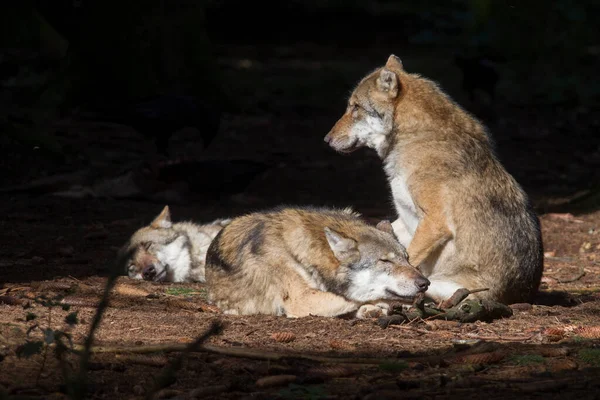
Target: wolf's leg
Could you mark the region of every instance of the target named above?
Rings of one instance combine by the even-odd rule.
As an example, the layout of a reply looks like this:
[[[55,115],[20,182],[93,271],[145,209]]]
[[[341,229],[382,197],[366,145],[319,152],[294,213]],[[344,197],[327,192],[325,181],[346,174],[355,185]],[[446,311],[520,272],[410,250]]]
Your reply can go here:
[[[432,275],[428,277],[430,284],[425,294],[425,296],[438,303],[451,297],[458,289],[463,288],[470,290],[485,288],[485,284],[480,281],[474,271],[471,272],[468,277],[461,276],[458,274],[455,276]],[[469,298],[485,298],[489,296],[489,290],[469,295]]]
[[[408,248],[409,245],[412,239],[412,235],[411,235],[406,227],[406,225],[402,219],[398,218],[391,224],[395,235],[400,243],[403,247]]]
[[[445,220],[443,216],[435,214],[431,214],[421,220],[418,226],[414,236],[407,249],[409,256],[409,263],[417,268],[422,262],[426,260],[429,255],[437,250],[452,238],[452,234],[445,224]]]
[[[376,318],[388,315],[389,309],[389,304],[385,303],[379,303],[374,305],[370,304],[365,304],[360,307],[356,313],[356,319]]]
[[[326,292],[315,289],[308,288],[297,293],[290,293],[287,299],[284,299],[283,304],[287,317],[297,318],[312,315],[317,316],[334,317],[350,313],[358,309],[358,304],[349,301],[340,296],[330,292]]]

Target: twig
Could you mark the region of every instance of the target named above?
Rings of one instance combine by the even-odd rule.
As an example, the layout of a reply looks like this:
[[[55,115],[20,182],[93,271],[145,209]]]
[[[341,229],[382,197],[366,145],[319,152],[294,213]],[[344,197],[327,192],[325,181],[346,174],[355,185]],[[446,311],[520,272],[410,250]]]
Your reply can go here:
[[[43,356],[42,363],[38,372],[36,379],[35,385],[38,386],[41,375],[45,367],[47,360],[48,348],[48,344],[46,341],[46,337],[44,333],[44,341],[45,343]],[[48,328],[46,329],[51,329],[52,315],[52,307],[49,307],[48,312]]]
[[[574,282],[582,278],[586,273],[583,267],[581,265],[579,268],[578,274],[577,272],[573,277],[565,279],[556,278],[559,283],[569,283]]]
[[[397,358],[356,358],[340,356],[338,357],[332,357],[295,353],[285,353],[266,351],[262,349],[258,349],[231,347],[222,347],[206,344],[204,344],[193,350],[189,350],[189,352],[203,352],[203,351],[226,356],[271,361],[279,361],[287,359],[296,359],[314,361],[324,363],[360,364],[377,365],[382,363],[397,362],[401,360]],[[129,347],[106,347],[100,346],[91,348],[92,353],[130,353],[145,354],[157,352],[175,352],[186,351],[187,345],[180,343],[170,343],[166,344]],[[76,351],[83,346],[75,346]]]
[[[100,325],[103,315],[108,306],[112,290],[120,274],[118,267],[114,265],[106,283],[102,297],[91,324],[89,332],[85,340],[80,357],[79,371],[74,380],[67,385],[69,391],[72,399],[77,400],[85,398],[87,376],[87,372],[89,361],[92,351],[91,351],[96,331]]]
[[[456,306],[470,295],[476,293],[489,290],[489,288],[482,288],[470,290],[465,288],[458,288],[455,292],[451,297],[439,303],[438,308],[445,309],[451,308]]]
[[[149,391],[146,397],[149,400],[153,399],[157,392],[168,385],[172,380],[176,372],[181,368],[184,359],[189,353],[198,351],[204,342],[213,335],[220,333],[223,327],[222,323],[219,321],[213,321],[207,330],[194,341],[186,346],[178,357],[169,365],[165,367],[157,379],[153,390]]]
[[[400,329],[412,331],[425,334],[429,334],[433,332],[417,328],[411,326],[401,325],[390,325],[390,327]]]
[[[484,340],[507,341],[523,341],[531,339],[534,336],[532,335],[520,337],[512,336],[508,336],[502,337],[498,335],[499,336],[483,336],[475,334],[467,334],[466,336],[473,338]]]

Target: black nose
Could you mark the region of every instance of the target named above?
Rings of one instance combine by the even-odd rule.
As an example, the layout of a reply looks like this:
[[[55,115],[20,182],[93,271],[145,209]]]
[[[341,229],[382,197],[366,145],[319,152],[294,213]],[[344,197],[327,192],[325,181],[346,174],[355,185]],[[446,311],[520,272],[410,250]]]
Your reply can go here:
[[[427,290],[428,286],[430,285],[430,281],[426,278],[422,277],[420,277],[415,280],[415,284],[420,291],[424,291]]]
[[[153,279],[156,275],[156,270],[154,266],[155,265],[151,265],[149,266],[148,266],[143,270],[142,275],[145,280],[149,280]]]
[[[331,137],[329,133],[324,137],[324,141],[327,143],[330,143],[331,139]]]

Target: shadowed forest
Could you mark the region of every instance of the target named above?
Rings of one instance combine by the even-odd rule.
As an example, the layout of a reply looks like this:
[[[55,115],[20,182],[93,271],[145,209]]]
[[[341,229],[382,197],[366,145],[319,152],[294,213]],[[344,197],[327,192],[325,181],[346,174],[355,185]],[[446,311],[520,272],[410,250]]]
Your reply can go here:
[[[27,1],[0,6],[0,243],[0,399],[143,399],[361,399],[497,397],[595,398],[600,361],[600,139],[600,79],[599,4],[593,1],[514,2],[485,0],[419,1],[297,1],[256,3],[236,1]],[[322,140],[346,108],[347,97],[363,76],[384,64],[391,53],[401,58],[405,69],[436,81],[458,103],[485,123],[494,141],[498,158],[528,193],[542,222],[545,266],[540,293],[533,304],[517,304],[508,318],[467,323],[424,319],[383,327],[371,320],[228,316],[206,303],[205,285],[157,283],[118,278],[108,305],[101,302],[117,251],[135,230],[151,221],[167,203],[175,221],[206,222],[284,204],[352,207],[372,221],[395,218],[382,163],[373,151],[362,150],[347,156],[335,152]],[[93,326],[95,350],[87,355],[86,339]],[[105,309],[101,321],[94,316],[99,305]]]

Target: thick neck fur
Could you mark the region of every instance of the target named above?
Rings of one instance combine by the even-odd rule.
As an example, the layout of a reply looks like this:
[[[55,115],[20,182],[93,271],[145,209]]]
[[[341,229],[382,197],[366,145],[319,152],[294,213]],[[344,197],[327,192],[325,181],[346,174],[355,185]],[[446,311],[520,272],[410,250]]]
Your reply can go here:
[[[433,82],[412,74],[405,74],[406,78],[402,79],[406,92],[400,95],[396,102],[394,120],[392,131],[388,136],[387,145],[377,151],[384,162],[388,176],[398,165],[397,154],[403,154],[402,148],[410,143],[423,142],[445,142],[445,146],[451,145],[461,147],[474,145],[488,147],[490,142],[484,126],[475,118],[457,104],[450,98]]]
[[[191,264],[190,268],[197,268],[205,265],[205,259],[206,249],[214,237],[211,233],[209,233],[202,229],[202,226],[189,222],[174,223],[172,229],[179,232],[188,237],[188,241],[190,248]]]

